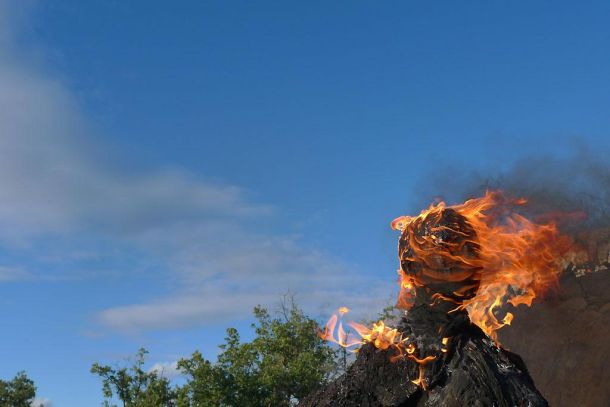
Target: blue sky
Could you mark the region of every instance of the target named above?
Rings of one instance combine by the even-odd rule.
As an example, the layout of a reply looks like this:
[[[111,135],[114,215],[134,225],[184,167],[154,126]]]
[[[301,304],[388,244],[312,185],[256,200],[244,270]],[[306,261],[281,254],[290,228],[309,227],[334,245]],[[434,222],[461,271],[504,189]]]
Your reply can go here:
[[[91,363],[121,361],[143,345],[150,350],[150,365],[171,363],[197,349],[212,359],[228,325],[247,330],[253,304],[273,306],[288,289],[311,315],[322,318],[339,305],[350,305],[360,313],[374,311],[394,294],[396,234],[387,227],[394,216],[414,212],[434,196],[443,194],[431,181],[435,175],[466,182],[477,173],[497,175],[528,155],[568,156],[585,147],[604,157],[610,146],[609,5],[605,2],[435,2],[246,2],[76,1],[3,1],[0,6],[0,296],[3,314],[0,378],[9,378],[23,368],[37,382],[40,396],[56,407],[96,406],[101,402],[100,383],[88,373]]]

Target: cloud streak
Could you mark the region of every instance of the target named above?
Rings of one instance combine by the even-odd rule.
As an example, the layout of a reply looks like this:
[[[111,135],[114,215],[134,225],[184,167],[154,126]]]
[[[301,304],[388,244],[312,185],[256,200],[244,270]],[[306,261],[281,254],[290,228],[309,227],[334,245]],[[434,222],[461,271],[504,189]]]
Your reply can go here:
[[[149,372],[155,372],[159,375],[168,379],[172,379],[180,376],[182,374],[178,368],[178,361],[172,362],[159,362],[154,364],[149,370]]]
[[[0,282],[4,282],[19,281],[27,280],[32,278],[32,275],[26,271],[20,268],[13,267],[7,266],[0,266]]]
[[[107,252],[120,254],[126,250],[138,250],[141,256],[150,257],[157,267],[178,282],[174,293],[148,302],[112,306],[98,314],[97,321],[106,327],[128,332],[156,329],[169,329],[248,316],[253,305],[276,302],[280,295],[291,289],[302,296],[303,304],[311,310],[323,304],[334,307],[349,299],[359,301],[357,282],[370,290],[374,283],[355,274],[352,268],[325,252],[308,247],[297,238],[276,233],[272,227],[260,228],[260,219],[273,224],[273,206],[251,201],[244,189],[227,183],[211,182],[200,175],[176,168],[145,170],[112,154],[83,113],[70,90],[59,81],[23,62],[13,51],[10,32],[3,29],[0,33],[0,126],[0,245],[6,250],[22,250],[39,259],[51,257],[74,258],[80,250],[101,257]],[[18,268],[0,268],[0,279],[5,281],[25,275]],[[102,250],[99,241],[106,242]]]
[[[53,405],[51,400],[47,398],[35,397],[30,404],[31,407],[52,407]]]

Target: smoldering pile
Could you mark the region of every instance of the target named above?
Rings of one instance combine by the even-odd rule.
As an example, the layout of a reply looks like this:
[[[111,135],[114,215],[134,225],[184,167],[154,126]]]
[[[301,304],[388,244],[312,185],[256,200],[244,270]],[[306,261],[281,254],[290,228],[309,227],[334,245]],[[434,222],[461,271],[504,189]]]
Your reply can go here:
[[[355,362],[344,375],[302,402],[304,406],[341,405],[398,406],[427,405],[525,405],[546,405],[544,399],[536,389],[521,358],[505,349],[517,351],[527,363],[538,388],[553,406],[607,406],[610,402],[610,389],[606,384],[610,378],[605,362],[610,351],[610,285],[610,168],[604,161],[584,152],[569,159],[542,157],[521,160],[510,170],[496,177],[472,176],[464,182],[457,182],[453,171],[449,182],[443,182],[443,176],[426,180],[420,191],[430,190],[430,196],[438,196],[438,191],[443,191],[443,196],[459,200],[476,195],[490,188],[500,188],[510,195],[528,197],[528,205],[522,208],[522,215],[538,221],[555,220],[560,230],[573,238],[579,252],[566,263],[559,283],[545,295],[533,299],[537,306],[530,308],[509,306],[516,317],[512,329],[500,331],[500,340],[505,347],[499,347],[470,322],[463,311],[451,314],[435,313],[415,307],[397,325],[397,335],[408,337],[417,332],[418,350],[425,349],[440,356],[422,366],[422,353],[414,359],[396,358],[389,349],[382,350],[369,343],[363,345]],[[439,344],[438,325],[452,326],[453,336],[444,336]],[[448,348],[443,346],[444,338],[451,338]],[[420,379],[424,381],[425,387],[416,382]]]
[[[403,318],[398,327],[399,331],[416,339],[422,357],[415,360],[407,358],[394,359],[396,355],[391,349],[382,350],[369,343],[362,346],[355,361],[344,374],[324,388],[309,396],[298,405],[307,407],[320,406],[460,406],[547,406],[546,401],[536,389],[521,358],[517,355],[499,347],[475,325],[470,323],[467,314],[463,311],[456,314],[447,314],[446,309],[431,309],[424,306],[416,306]],[[443,345],[437,330],[442,326],[442,335],[452,338]],[[437,355],[422,366],[423,354]],[[415,382],[412,378],[420,378],[425,386]]]
[[[329,321],[321,336],[346,348],[363,343],[356,361],[344,375],[319,392],[303,401],[302,405],[435,406],[487,405],[508,406],[520,405],[541,406],[548,405],[534,385],[521,358],[497,345],[495,331],[510,323],[512,315],[508,313],[499,321],[495,309],[507,301],[527,304],[561,272],[559,259],[570,247],[571,240],[559,234],[553,224],[539,225],[505,211],[512,206],[522,204],[523,200],[508,200],[499,192],[488,192],[482,197],[451,207],[438,202],[416,216],[402,216],[392,222],[392,227],[402,232],[399,241],[400,277],[399,305],[406,309],[398,327],[392,328],[379,321],[370,328],[353,322],[348,323],[363,340],[350,339],[340,318],[349,311],[344,306]]]

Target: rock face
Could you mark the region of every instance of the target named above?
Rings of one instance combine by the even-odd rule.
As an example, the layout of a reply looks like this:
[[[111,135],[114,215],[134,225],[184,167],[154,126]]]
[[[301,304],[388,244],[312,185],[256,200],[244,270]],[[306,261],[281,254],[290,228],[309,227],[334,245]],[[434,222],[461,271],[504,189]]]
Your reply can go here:
[[[538,388],[552,406],[567,407],[575,406],[602,407],[610,406],[610,290],[610,271],[602,271],[595,273],[588,273],[578,278],[569,272],[562,278],[559,291],[541,302],[535,304],[530,308],[520,307],[514,311],[515,317],[512,326],[499,331],[501,344],[522,356]]]
[[[393,361],[394,349],[380,350],[369,344],[362,347],[355,362],[344,375],[302,401],[299,406],[442,406],[446,407],[479,406],[547,406],[546,401],[536,389],[521,359],[516,355],[495,346],[489,338],[476,326],[471,323],[465,313],[447,314],[446,309],[420,305],[413,308],[401,322],[399,329],[407,337],[412,338],[416,349],[414,356],[421,360],[427,357],[435,358],[424,365],[408,357]],[[418,386],[412,382],[420,378],[424,380],[424,386]],[[450,338],[443,344],[443,337]]]

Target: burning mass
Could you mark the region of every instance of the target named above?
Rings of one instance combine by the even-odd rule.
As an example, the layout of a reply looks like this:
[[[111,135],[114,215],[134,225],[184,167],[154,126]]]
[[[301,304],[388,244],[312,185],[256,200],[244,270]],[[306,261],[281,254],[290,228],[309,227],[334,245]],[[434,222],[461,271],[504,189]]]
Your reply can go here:
[[[455,205],[436,202],[416,216],[399,216],[391,222],[391,228],[400,233],[398,241],[398,296],[395,307],[402,314],[397,321],[379,320],[369,325],[348,320],[349,308],[343,307],[333,314],[319,334],[321,338],[356,354],[356,359],[343,375],[300,403],[304,406],[537,406],[549,405],[537,389],[521,357],[502,346],[497,332],[509,326],[515,317],[510,310],[520,306],[532,306],[534,300],[557,288],[560,274],[583,253],[573,238],[561,232],[558,224],[567,219],[575,219],[574,213],[532,218],[527,215],[527,199],[510,197],[499,191],[487,191],[483,196]]]

